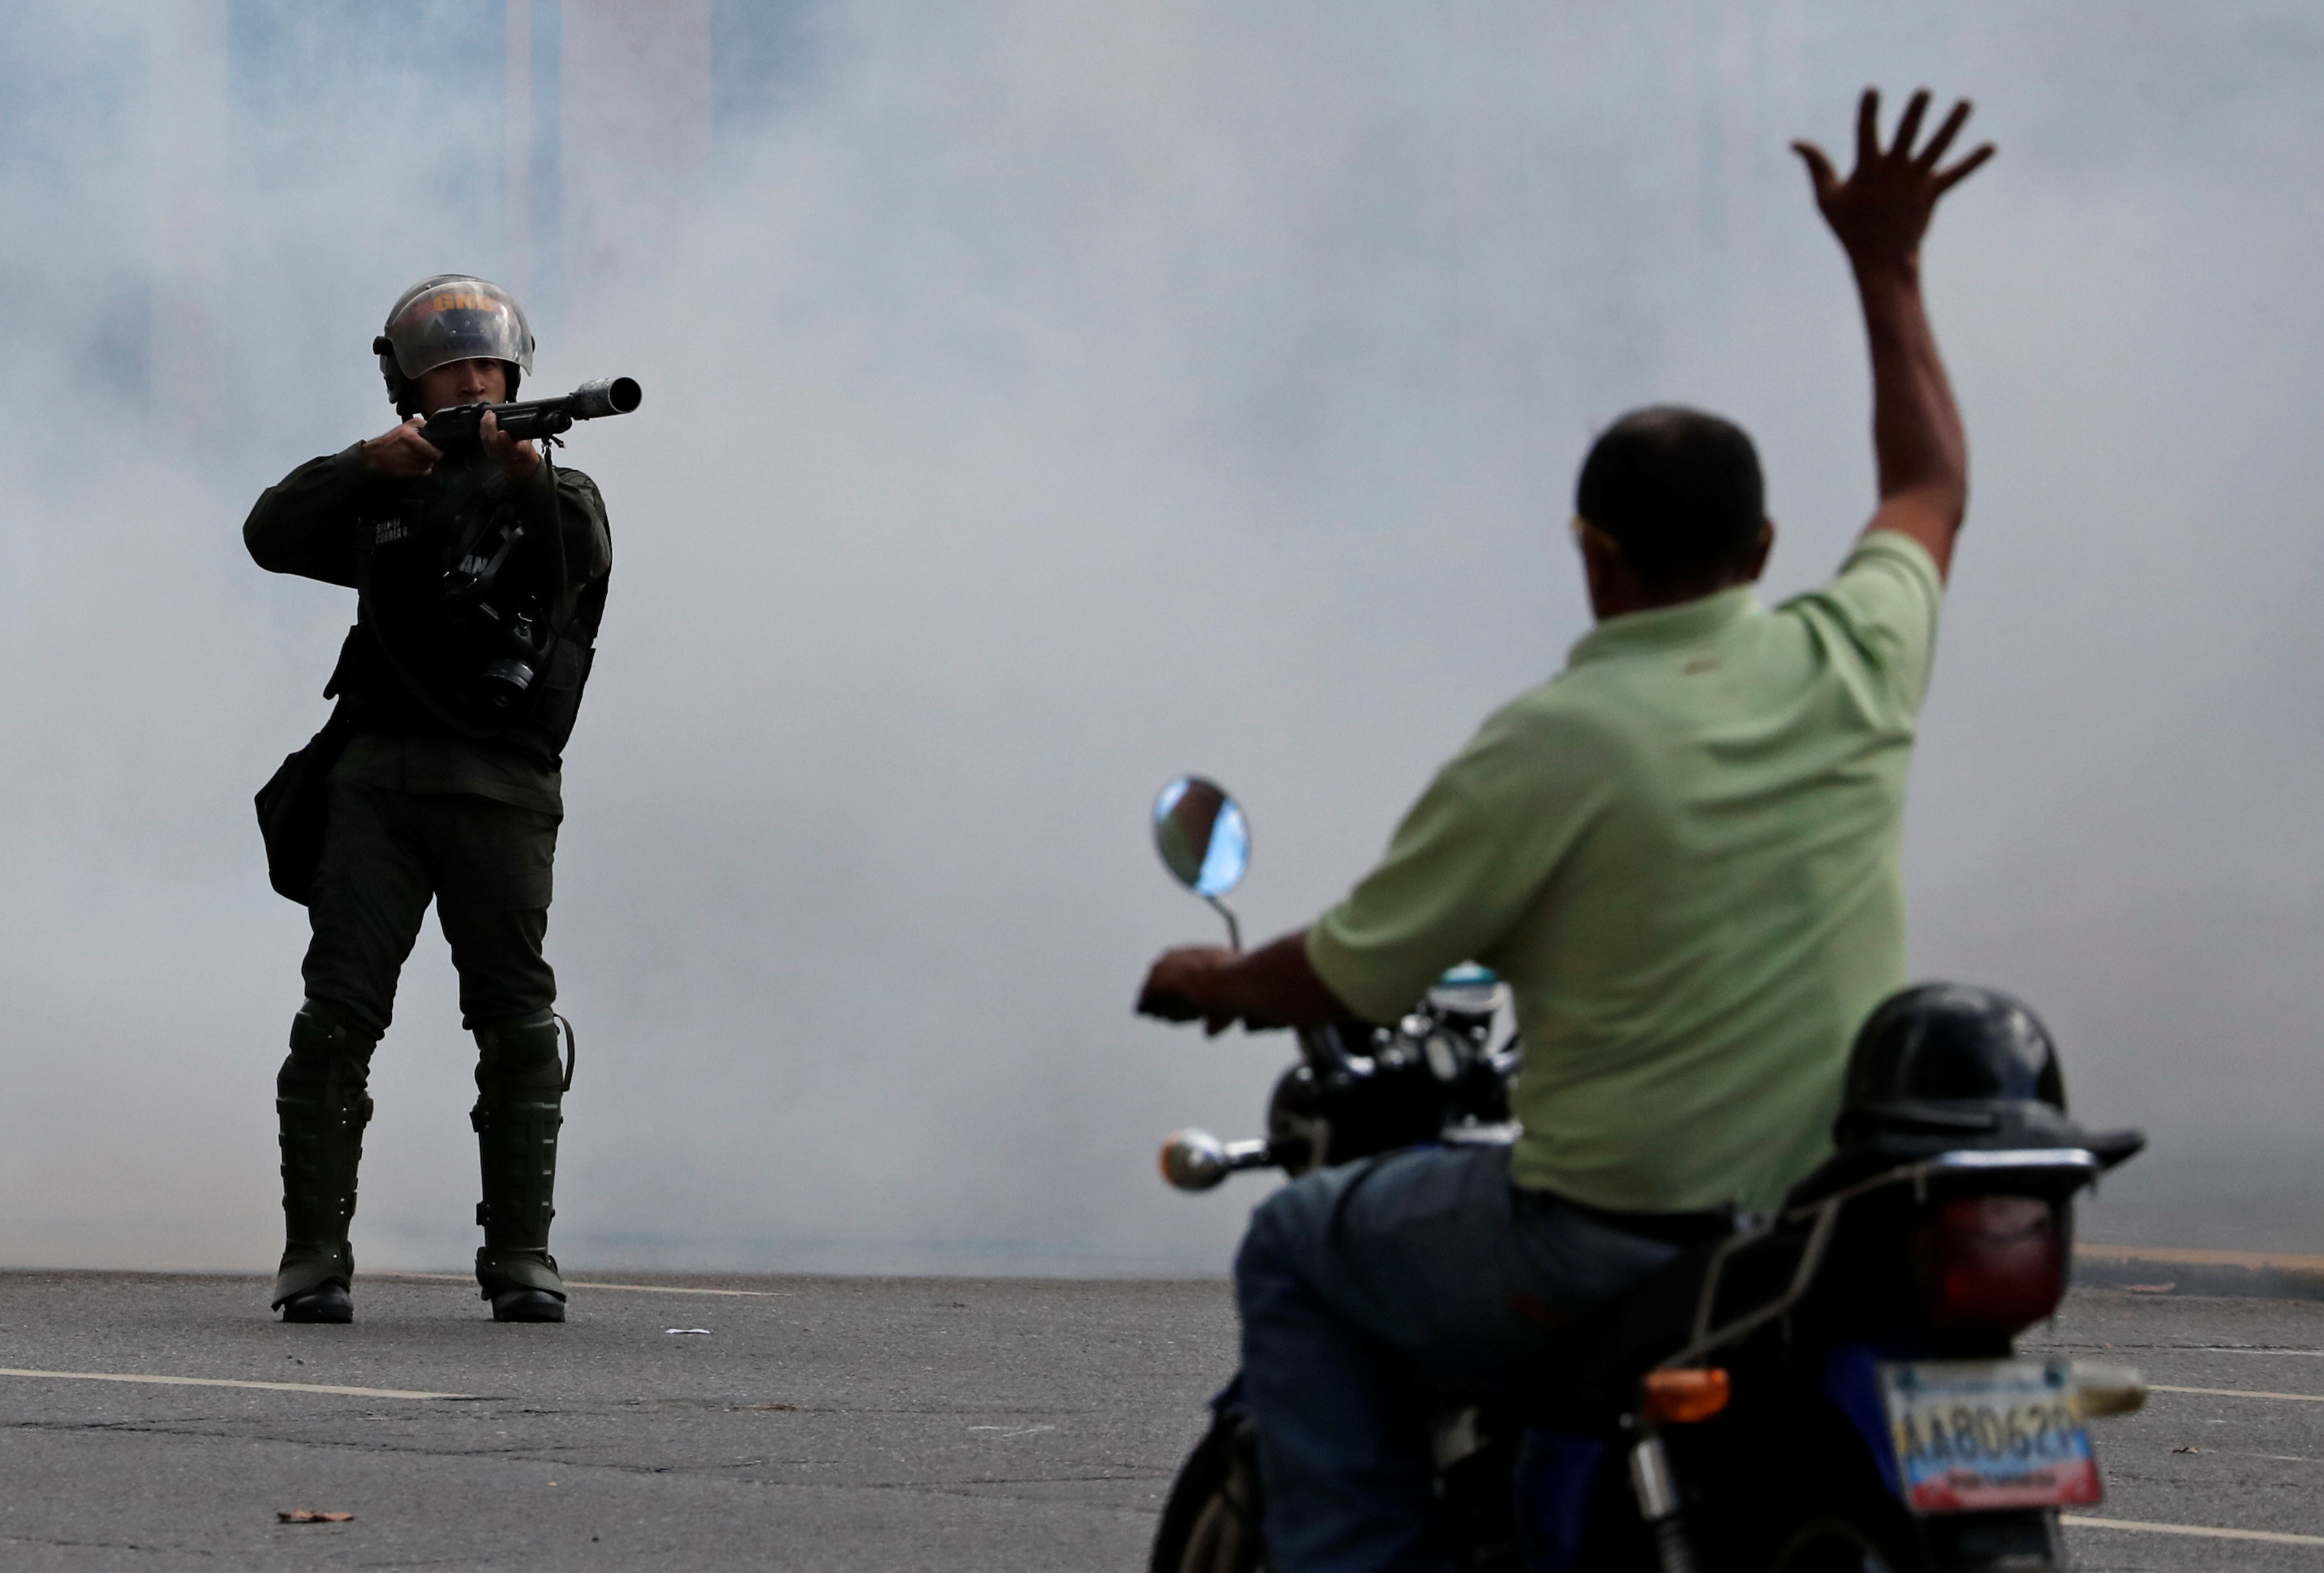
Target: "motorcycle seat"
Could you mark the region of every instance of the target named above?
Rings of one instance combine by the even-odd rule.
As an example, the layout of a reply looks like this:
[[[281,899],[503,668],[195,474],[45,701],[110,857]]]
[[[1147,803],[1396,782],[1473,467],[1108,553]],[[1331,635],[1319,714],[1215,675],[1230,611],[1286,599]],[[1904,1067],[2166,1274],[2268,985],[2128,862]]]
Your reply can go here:
[[[1528,1373],[1517,1401],[1528,1423],[1551,1430],[1591,1431],[1610,1426],[1633,1407],[1643,1375],[1692,1340],[1711,1265],[1723,1255],[1712,1324],[1780,1294],[1806,1241],[1803,1230],[1783,1229],[1737,1246],[1725,1240],[1702,1241],[1682,1247],[1674,1258],[1557,1335],[1550,1350]]]

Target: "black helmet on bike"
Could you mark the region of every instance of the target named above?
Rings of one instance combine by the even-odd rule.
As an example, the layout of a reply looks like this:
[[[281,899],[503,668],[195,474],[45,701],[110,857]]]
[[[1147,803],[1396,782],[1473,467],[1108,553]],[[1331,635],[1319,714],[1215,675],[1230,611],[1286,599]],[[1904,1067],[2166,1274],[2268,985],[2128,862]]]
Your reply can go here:
[[[1856,1038],[1845,1082],[1844,1104],[1851,1112],[1889,1112],[1907,1118],[1924,1106],[2039,1102],[2064,1113],[2065,1097],[2055,1044],[2044,1025],[2022,1001],[2002,990],[1954,983],[1925,983],[1889,997],[1868,1018]]]
[[[2080,1147],[2095,1153],[2110,1166],[2135,1153],[2144,1139],[2132,1132],[2089,1134],[2069,1118],[2057,1047],[2046,1027],[2026,1004],[1999,989],[1940,982],[1916,985],[1891,996],[1875,1009],[1858,1034],[1848,1067],[1834,1139],[1842,1149],[1870,1145],[1895,1150],[1923,1147]]]

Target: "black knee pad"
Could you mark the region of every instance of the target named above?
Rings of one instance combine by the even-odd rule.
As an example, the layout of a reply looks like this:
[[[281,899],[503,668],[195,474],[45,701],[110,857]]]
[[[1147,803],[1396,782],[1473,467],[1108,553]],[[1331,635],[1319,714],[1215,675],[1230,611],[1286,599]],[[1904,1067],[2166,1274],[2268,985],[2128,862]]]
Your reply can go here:
[[[556,1014],[547,1008],[479,1026],[474,1032],[480,1053],[475,1076],[480,1092],[563,1090],[567,1080],[565,1035]]]
[[[278,1092],[287,1093],[313,1090],[336,1081],[342,1089],[359,1093],[367,1084],[368,1065],[378,1038],[351,1025],[322,1003],[309,999],[294,1016],[289,1040],[290,1052],[278,1074]]]

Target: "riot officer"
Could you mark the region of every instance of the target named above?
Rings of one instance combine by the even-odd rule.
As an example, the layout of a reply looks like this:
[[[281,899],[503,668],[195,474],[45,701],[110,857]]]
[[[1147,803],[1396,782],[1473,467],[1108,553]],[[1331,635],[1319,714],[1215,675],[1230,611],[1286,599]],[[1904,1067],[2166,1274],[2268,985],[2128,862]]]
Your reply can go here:
[[[483,1173],[476,1278],[497,1321],[563,1321],[567,1292],[548,1247],[561,1099],[571,1079],[571,1031],[553,1011],[555,979],[542,953],[561,801],[561,759],[589,672],[612,561],[607,516],[595,483],[482,418],[474,442],[441,450],[422,435],[425,416],[453,407],[512,400],[532,362],[534,340],[519,303],[503,289],[475,277],[441,274],[404,291],[373,346],[401,425],[300,467],[262,495],[244,526],[245,545],[259,566],[355,589],[358,611],[324,695],[337,699],[331,723],[303,754],[318,828],[309,860],[288,878],[269,834],[276,887],[309,906],[311,938],[277,1094],[287,1238],[272,1297],[285,1321],[351,1321],[349,1223],[355,1209],[370,1056],[390,1023],[397,980],[432,898],[458,973],[463,1023],[477,1041],[475,1127]]]

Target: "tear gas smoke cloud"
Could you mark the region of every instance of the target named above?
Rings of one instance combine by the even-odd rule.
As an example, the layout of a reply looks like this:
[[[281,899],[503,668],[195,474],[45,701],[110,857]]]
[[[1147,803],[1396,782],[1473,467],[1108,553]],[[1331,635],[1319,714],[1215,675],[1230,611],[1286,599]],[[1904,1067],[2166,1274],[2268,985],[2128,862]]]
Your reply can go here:
[[[2319,1246],[2324,1219],[2297,1206],[2186,1212],[2204,1160],[2283,1192],[2324,1088],[2306,986],[2322,945],[2314,445],[2323,27],[2298,7],[1761,7],[1751,21],[1700,7],[826,4],[794,12],[779,107],[721,144],[716,179],[673,219],[665,193],[599,188],[650,246],[538,290],[541,391],[620,371],[645,382],[645,410],[575,438],[612,505],[619,562],[598,670],[574,746],[551,952],[582,1042],[560,1192],[559,1246],[571,1264],[1206,1271],[1221,1268],[1255,1185],[1195,1202],[1163,1191],[1150,1154],[1174,1124],[1244,1132],[1286,1049],[1134,1022],[1127,1001],[1155,949],[1215,931],[1152,863],[1141,815],[1164,777],[1202,767],[1244,797],[1259,850],[1243,910],[1255,934],[1305,921],[1362,869],[1427,773],[1494,704],[1554,670],[1587,620],[1561,526],[1588,437],[1628,406],[1676,398],[1728,412],[1759,437],[1782,534],[1770,590],[1803,588],[1837,562],[1872,495],[1859,334],[1844,271],[1784,143],[1803,133],[1841,149],[1860,85],[1970,93],[2004,155],[1941,215],[1927,273],[1970,428],[1978,483],[1917,768],[1909,836],[1918,969],[2017,988],[2061,1034],[2079,1108],[2158,1136],[2094,1224]],[[387,424],[364,345],[395,290],[427,271],[522,266],[502,198],[500,6],[288,7],[235,0],[214,255],[188,250],[172,101],[150,90],[154,14],[127,4],[19,6],[0,29],[11,373],[0,388],[0,1261],[266,1267],[277,1236],[271,1082],[297,989],[303,915],[266,891],[248,794],[312,728],[348,595],[253,569],[235,531],[256,491],[299,460]],[[434,934],[424,934],[379,1061],[357,1250],[367,1265],[444,1265],[469,1248],[468,1048]],[[224,347],[192,382],[167,381],[173,281],[206,279]],[[397,55],[399,25],[455,30]]]

